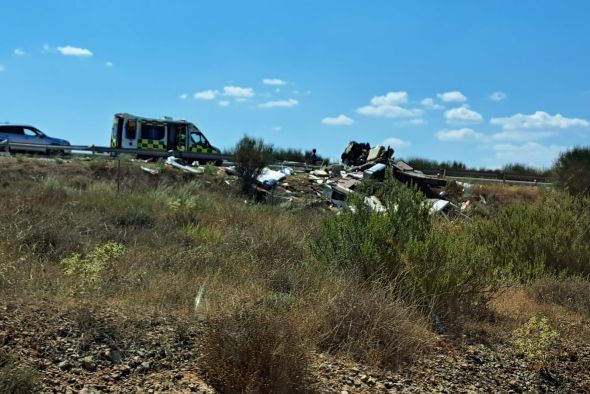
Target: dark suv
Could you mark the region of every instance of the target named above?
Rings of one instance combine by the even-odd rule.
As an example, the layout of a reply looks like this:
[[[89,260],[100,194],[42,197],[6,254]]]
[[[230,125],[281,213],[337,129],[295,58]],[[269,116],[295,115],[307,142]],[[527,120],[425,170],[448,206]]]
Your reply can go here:
[[[35,127],[24,125],[0,124],[0,143],[7,140],[9,144],[30,144],[30,146],[20,146],[10,147],[10,151],[25,151],[29,152],[56,153],[63,153],[63,151],[46,149],[45,147],[40,146],[38,147],[33,145],[45,145],[66,146],[70,146],[70,143],[66,140],[49,137]],[[3,149],[0,145],[0,151]]]

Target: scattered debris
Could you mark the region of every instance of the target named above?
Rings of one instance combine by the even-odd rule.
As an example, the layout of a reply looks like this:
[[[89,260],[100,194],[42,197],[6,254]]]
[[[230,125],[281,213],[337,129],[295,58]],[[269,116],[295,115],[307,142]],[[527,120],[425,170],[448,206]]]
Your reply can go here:
[[[427,196],[432,213],[448,219],[466,216],[473,208],[474,201],[479,202],[480,196],[469,194],[474,190],[471,184],[449,181],[441,177],[427,175],[413,168],[407,163],[401,160],[393,161],[393,149],[377,145],[371,148],[370,144],[351,141],[342,154],[342,163],[334,164],[319,168],[302,163],[289,162],[290,167],[275,164],[263,169],[257,179],[257,199],[273,204],[279,204],[287,206],[312,206],[323,205],[333,212],[344,208],[355,209],[346,204],[347,197],[363,182],[374,182],[371,190],[377,190],[385,176],[386,170],[391,169],[394,179],[409,185],[415,185]],[[227,177],[223,182],[231,186],[237,178],[235,166],[227,165],[222,167],[220,173]],[[365,198],[365,203],[375,211],[381,213],[386,212],[386,208],[376,196],[372,195]],[[464,196],[470,200],[463,200]]]
[[[288,176],[293,171],[278,171],[272,170],[267,167],[262,170],[260,174],[256,179],[264,189],[268,190],[276,186],[280,181]]]
[[[196,167],[196,168],[189,165],[183,159],[174,157],[175,156],[171,156],[167,158],[166,163],[167,164],[171,166],[179,169],[185,172],[193,173],[198,174],[203,174],[204,172],[204,168],[202,167]]]
[[[148,173],[152,175],[156,175],[159,174],[159,171],[157,170],[142,166],[141,168],[143,171]]]

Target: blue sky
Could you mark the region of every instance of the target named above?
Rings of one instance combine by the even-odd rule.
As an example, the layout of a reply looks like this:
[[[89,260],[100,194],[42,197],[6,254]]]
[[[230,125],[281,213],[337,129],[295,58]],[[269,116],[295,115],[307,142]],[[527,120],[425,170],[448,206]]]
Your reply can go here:
[[[170,116],[194,121],[216,146],[231,147],[245,133],[282,147],[317,148],[320,154],[337,158],[350,140],[394,145],[397,157],[417,156],[440,160],[459,160],[473,166],[497,167],[514,162],[549,167],[559,152],[575,145],[590,145],[590,2],[584,1],[326,1],[64,1],[3,0],[0,31],[0,121],[32,123],[50,135],[69,139],[74,144],[108,145],[113,113],[125,112],[152,117]]]

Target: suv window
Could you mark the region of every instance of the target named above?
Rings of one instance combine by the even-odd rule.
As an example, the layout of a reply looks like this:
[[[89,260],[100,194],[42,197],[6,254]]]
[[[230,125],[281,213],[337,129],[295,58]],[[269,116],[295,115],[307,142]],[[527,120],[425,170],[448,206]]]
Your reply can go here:
[[[22,127],[12,126],[2,126],[4,127],[0,127],[0,133],[5,133],[12,134],[23,135],[23,131]]]
[[[35,137],[40,135],[38,132],[33,129],[29,128],[23,128],[23,134],[26,136]]]

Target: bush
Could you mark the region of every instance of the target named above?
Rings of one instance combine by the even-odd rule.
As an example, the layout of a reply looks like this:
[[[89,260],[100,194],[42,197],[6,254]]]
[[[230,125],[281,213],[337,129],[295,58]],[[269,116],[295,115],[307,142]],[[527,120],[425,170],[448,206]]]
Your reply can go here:
[[[574,195],[581,195],[590,196],[590,147],[576,147],[563,153],[562,152],[556,161],[553,170],[553,175],[556,185]]]
[[[40,392],[42,388],[38,374],[33,369],[19,364],[16,359],[3,350],[0,350],[0,393],[11,394],[32,394]]]
[[[385,287],[380,283],[374,283],[363,286],[348,286],[339,294],[331,300],[325,312],[323,332],[320,342],[320,348],[331,352],[345,355],[372,365],[390,368],[394,368],[405,362],[416,358],[429,343],[432,338],[427,328],[428,323],[415,308],[409,306],[397,296],[394,287]]]
[[[553,303],[567,307],[574,310],[590,314],[590,280],[577,276],[572,276],[567,278],[547,277],[542,278],[531,284],[530,291],[540,302]]]
[[[408,263],[405,268],[405,276],[408,282],[408,290],[413,294],[415,298],[421,300],[434,313],[441,317],[467,310],[476,306],[483,306],[486,302],[498,283],[497,267],[493,263],[493,251],[488,245],[478,243],[469,224],[465,224],[461,227],[456,229],[451,225],[444,223],[438,223],[423,240],[411,240],[406,249]]]
[[[355,209],[345,210],[338,215],[328,217],[324,222],[323,236],[312,242],[312,249],[321,261],[343,268],[357,270],[365,279],[384,272],[393,277],[400,273],[403,268],[401,257],[407,242],[414,238],[423,239],[429,231],[431,224],[428,207],[422,194],[416,188],[409,188],[392,179],[390,175],[378,196],[387,209],[387,214],[377,213],[364,202],[364,196],[360,194],[351,194],[347,201]]]
[[[467,224],[458,229],[438,223],[430,216],[428,204],[421,193],[389,178],[378,194],[387,209],[385,214],[377,213],[363,203],[363,196],[351,195],[348,200],[356,208],[325,219],[323,235],[312,242],[312,251],[322,263],[359,273],[364,279],[383,277],[387,283],[393,283],[410,302],[422,306],[425,311],[433,312],[440,317],[447,312],[485,300],[484,294],[492,289],[495,282],[490,248],[486,245],[480,245],[477,239],[471,235],[471,227]]]
[[[104,270],[111,261],[121,256],[124,252],[124,246],[117,243],[107,243],[97,247],[85,257],[81,257],[78,253],[62,260],[62,264],[66,266],[65,271],[65,275],[76,276],[78,279],[77,287],[81,290],[98,289],[102,286]]]
[[[590,269],[590,200],[574,198],[562,193],[550,193],[540,202],[536,204],[517,203],[506,206],[496,215],[487,220],[478,220],[473,227],[475,243],[487,245],[493,250],[494,265],[510,274],[513,279],[525,281],[536,278],[545,273],[589,275]]]
[[[556,330],[552,329],[548,323],[547,318],[542,316],[533,316],[524,324],[514,331],[514,343],[519,352],[523,353],[530,361],[545,361],[548,359],[550,352],[558,342],[560,335]]]
[[[245,136],[237,144],[234,151],[234,158],[236,165],[236,171],[241,180],[242,186],[242,190],[247,193],[251,191],[252,186],[256,181],[256,177],[260,174],[261,170],[271,162],[272,158],[272,146],[264,144],[263,140],[259,139],[258,140]]]
[[[241,308],[228,316],[215,319],[211,323],[211,331],[206,337],[204,346],[203,365],[214,386],[222,392],[235,393],[279,393],[306,392],[308,383],[308,367],[310,363],[308,352],[303,335],[298,331],[298,322],[284,311],[274,309],[267,309],[261,304]]]

